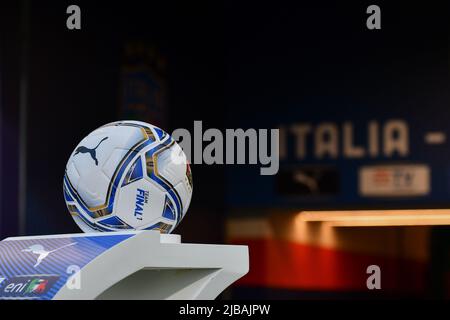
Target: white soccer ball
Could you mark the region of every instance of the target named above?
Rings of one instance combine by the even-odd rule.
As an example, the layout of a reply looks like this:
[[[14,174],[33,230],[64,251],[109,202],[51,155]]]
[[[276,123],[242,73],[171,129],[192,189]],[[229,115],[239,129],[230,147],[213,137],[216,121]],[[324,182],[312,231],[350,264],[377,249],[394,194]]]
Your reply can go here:
[[[81,141],[69,158],[64,178],[64,196],[68,209],[78,226],[85,232],[130,230],[158,230],[162,233],[170,233],[182,220],[190,204],[193,188],[190,166],[182,149],[172,137],[160,128],[143,122],[133,121],[120,121],[104,125],[91,133]]]

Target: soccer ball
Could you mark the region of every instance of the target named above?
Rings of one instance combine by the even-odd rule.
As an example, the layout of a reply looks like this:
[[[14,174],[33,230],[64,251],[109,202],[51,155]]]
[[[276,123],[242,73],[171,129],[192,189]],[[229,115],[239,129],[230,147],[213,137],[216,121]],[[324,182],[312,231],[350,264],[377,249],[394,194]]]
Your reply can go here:
[[[170,233],[182,220],[190,204],[193,188],[190,166],[182,149],[172,137],[160,128],[143,122],[133,121],[120,121],[104,125],[91,133],[80,142],[71,155],[66,166],[63,187],[65,200],[69,211],[78,226],[85,232],[129,230],[158,230],[162,233]]]

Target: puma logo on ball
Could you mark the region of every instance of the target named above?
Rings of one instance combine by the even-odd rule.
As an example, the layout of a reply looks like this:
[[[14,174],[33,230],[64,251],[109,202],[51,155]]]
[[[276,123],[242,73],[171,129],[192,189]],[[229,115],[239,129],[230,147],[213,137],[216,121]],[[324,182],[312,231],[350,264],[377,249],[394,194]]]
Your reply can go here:
[[[99,142],[95,148],[90,148],[83,146],[78,147],[75,152],[74,156],[80,153],[84,154],[85,153],[89,153],[91,157],[94,161],[97,167],[98,165],[98,161],[96,157],[96,150],[100,145],[101,143],[107,139],[109,138],[107,137],[105,137]]]

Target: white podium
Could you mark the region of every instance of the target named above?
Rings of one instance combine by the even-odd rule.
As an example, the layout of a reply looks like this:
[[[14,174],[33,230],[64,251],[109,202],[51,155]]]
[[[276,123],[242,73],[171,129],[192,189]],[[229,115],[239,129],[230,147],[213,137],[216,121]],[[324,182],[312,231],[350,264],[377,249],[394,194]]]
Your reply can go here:
[[[214,299],[231,284],[248,272],[249,268],[248,248],[244,246],[181,243],[179,235],[169,235],[161,234],[157,231],[128,231],[122,232],[90,233],[8,238],[0,242],[0,299],[165,299]]]

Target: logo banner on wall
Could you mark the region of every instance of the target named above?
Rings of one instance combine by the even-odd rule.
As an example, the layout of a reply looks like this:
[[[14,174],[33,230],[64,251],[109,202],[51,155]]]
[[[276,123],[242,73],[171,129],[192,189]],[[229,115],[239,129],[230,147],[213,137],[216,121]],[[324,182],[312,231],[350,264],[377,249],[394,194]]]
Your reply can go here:
[[[131,237],[132,235],[120,235],[113,234],[104,236],[66,236],[42,239],[8,239],[0,242],[0,295],[0,299],[29,299],[48,300],[53,298],[61,288],[67,284],[73,274],[74,267],[81,269],[96,257],[117,244]]]

